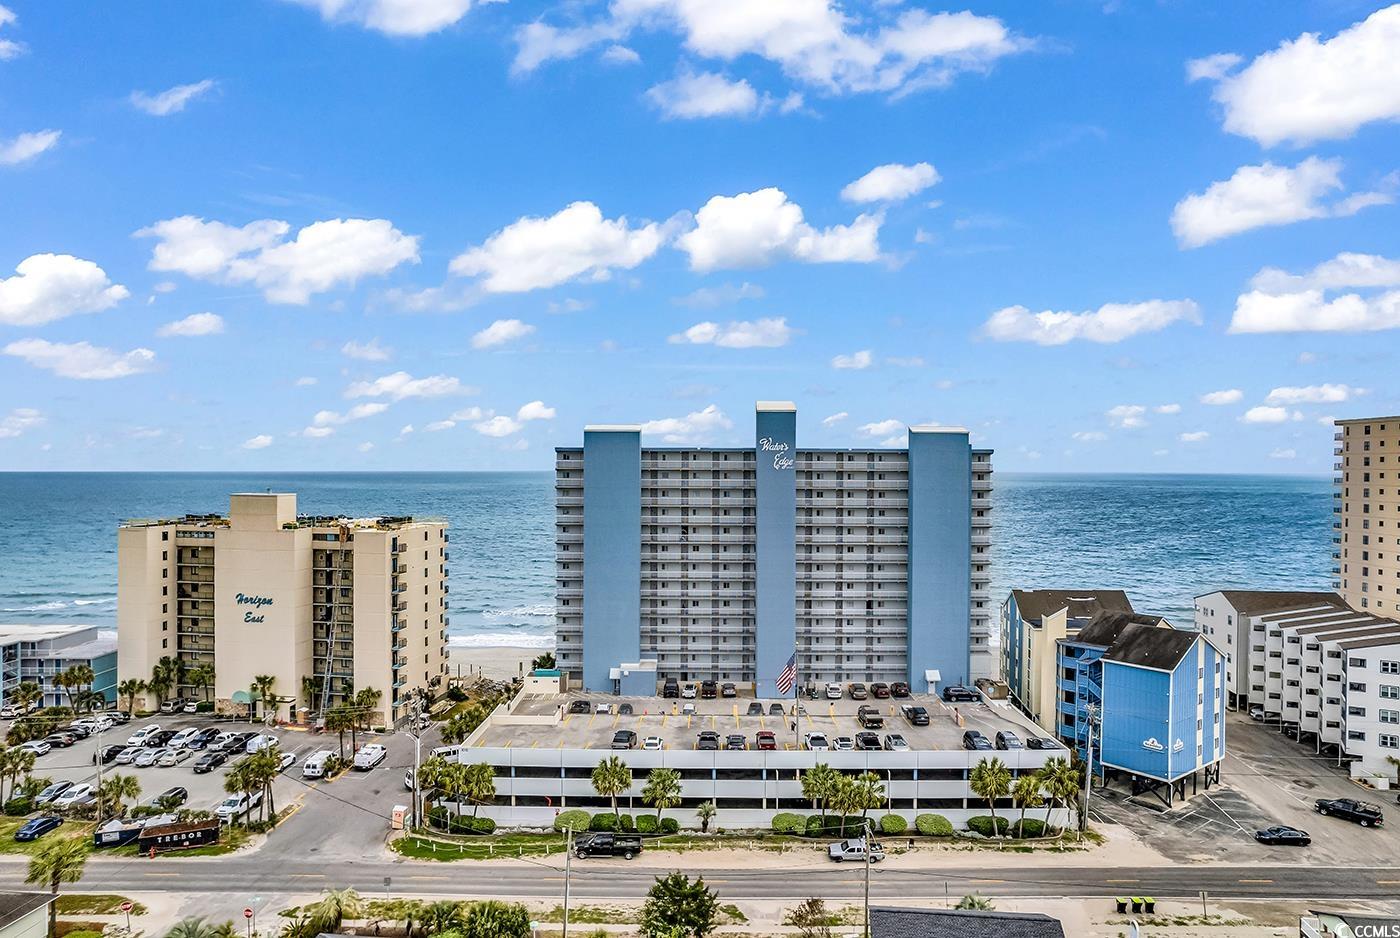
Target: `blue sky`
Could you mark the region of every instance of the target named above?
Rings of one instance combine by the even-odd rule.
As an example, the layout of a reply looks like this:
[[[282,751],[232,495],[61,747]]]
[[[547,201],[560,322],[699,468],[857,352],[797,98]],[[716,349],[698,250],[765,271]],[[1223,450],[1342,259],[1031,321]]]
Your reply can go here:
[[[584,423],[641,422],[654,442],[750,444],[753,400],[795,399],[803,446],[899,445],[904,423],[967,425],[1004,470],[1326,472],[1332,463],[1329,418],[1400,412],[1395,373],[1400,323],[1400,8],[1367,3],[1042,2],[943,7],[916,2],[626,0],[553,4],[459,0],[257,0],[226,4],[0,2],[0,469],[547,469],[553,446],[578,444]]]

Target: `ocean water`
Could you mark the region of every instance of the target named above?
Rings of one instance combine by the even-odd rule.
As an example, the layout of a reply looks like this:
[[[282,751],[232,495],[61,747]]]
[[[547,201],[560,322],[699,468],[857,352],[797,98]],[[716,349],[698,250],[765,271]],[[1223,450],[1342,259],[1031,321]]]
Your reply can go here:
[[[226,511],[231,491],[289,491],[297,493],[299,510],[306,513],[405,514],[448,519],[451,535],[450,641],[456,646],[519,645],[550,647],[553,640],[553,476],[549,473],[0,473],[0,623],[84,622],[114,628],[116,619],[116,526],[124,519]],[[993,595],[998,603],[1010,587],[1123,588],[1139,610],[1165,615],[1178,624],[1190,624],[1192,596],[1218,587],[1325,589],[1330,578],[1331,486],[1327,478],[1205,475],[1039,475],[998,473],[994,478]]]

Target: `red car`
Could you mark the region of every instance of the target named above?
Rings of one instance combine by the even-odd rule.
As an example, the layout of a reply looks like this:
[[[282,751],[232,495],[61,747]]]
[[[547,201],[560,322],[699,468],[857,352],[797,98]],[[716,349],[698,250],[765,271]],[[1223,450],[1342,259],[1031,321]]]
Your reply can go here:
[[[765,731],[760,731],[756,734],[755,747],[758,750],[777,750],[775,735],[772,731]]]
[[[888,684],[881,682],[877,682],[870,685],[870,692],[873,697],[879,699],[887,699],[891,697],[891,690]]]

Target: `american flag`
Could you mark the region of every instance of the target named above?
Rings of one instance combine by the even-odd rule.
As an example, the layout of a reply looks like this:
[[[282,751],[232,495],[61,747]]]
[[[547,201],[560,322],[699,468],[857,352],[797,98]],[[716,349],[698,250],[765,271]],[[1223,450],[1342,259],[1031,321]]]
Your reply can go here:
[[[797,670],[796,667],[796,658],[795,651],[778,676],[776,684],[778,692],[783,696],[792,691],[795,682]]]

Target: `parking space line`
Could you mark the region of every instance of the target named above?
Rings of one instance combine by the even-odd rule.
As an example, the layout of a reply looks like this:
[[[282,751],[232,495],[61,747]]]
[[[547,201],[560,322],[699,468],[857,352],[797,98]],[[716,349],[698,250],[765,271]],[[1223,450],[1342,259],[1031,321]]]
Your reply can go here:
[[[1271,879],[1240,879],[1236,882],[1243,884],[1271,884],[1275,881]]]

